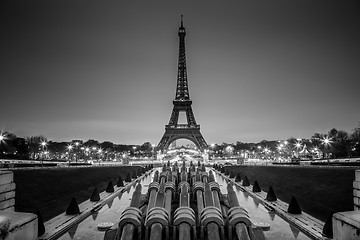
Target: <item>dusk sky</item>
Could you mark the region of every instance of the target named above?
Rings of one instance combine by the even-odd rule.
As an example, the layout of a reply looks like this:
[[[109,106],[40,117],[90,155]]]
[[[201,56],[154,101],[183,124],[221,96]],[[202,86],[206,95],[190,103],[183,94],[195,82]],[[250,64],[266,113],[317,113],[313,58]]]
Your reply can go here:
[[[1,89],[0,130],[12,132],[21,137],[43,135],[52,141],[69,141],[73,139],[95,139],[101,142],[107,140],[120,144],[141,144],[147,141],[158,144],[170,119],[176,87],[180,14],[184,15],[187,69],[190,95],[195,118],[207,143],[256,142],[266,139],[310,138],[314,132],[326,133],[331,127],[351,132],[360,122],[360,96],[359,92],[360,64],[360,1],[352,1],[174,1],[64,1],[2,1],[0,6],[1,52],[0,85]]]

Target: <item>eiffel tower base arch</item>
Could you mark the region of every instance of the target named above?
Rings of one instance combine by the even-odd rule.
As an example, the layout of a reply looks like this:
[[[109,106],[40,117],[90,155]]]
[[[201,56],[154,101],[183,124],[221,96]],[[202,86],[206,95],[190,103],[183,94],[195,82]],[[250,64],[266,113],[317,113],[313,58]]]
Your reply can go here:
[[[186,139],[194,143],[199,150],[202,151],[208,147],[208,146],[200,131],[200,128],[189,127],[187,128],[181,128],[170,126],[169,128],[168,125],[165,129],[165,132],[159,143],[157,147],[157,149],[163,151],[163,152],[168,149],[169,145],[173,142],[179,139]]]

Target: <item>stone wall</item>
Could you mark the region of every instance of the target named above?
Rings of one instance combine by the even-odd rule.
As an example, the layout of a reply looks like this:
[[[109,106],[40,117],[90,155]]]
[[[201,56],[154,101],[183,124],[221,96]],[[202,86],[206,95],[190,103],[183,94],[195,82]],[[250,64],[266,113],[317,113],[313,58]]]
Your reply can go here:
[[[15,184],[13,178],[14,176],[12,171],[0,171],[0,238],[6,240],[15,240],[19,239],[26,240],[36,240],[38,237],[38,220],[36,215],[31,213],[27,213],[17,212],[14,211],[15,201]]]
[[[354,208],[354,211],[340,212],[334,214],[332,219],[333,231],[333,240],[340,240],[344,239],[351,240],[356,240],[360,239],[360,170],[355,170],[355,179],[353,183]]]
[[[353,183],[353,187],[354,205],[354,210],[359,211],[360,209],[360,170],[356,170],[355,173],[355,179]]]
[[[13,172],[9,171],[0,171],[0,211],[14,211],[15,199],[15,184],[13,180]]]

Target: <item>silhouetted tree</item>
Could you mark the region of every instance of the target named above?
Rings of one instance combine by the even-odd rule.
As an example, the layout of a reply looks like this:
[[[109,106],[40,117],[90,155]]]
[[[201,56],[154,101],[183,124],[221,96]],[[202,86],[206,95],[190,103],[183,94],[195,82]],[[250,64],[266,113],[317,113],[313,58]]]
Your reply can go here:
[[[29,147],[30,157],[30,158],[34,159],[39,157],[38,156],[41,150],[41,145],[40,147],[41,142],[46,141],[48,140],[43,136],[41,135],[39,136],[35,136],[27,137],[26,140]]]
[[[353,130],[353,131],[350,136],[350,142],[349,140],[350,150],[350,155],[353,157],[360,157],[360,123],[359,121],[359,126]]]

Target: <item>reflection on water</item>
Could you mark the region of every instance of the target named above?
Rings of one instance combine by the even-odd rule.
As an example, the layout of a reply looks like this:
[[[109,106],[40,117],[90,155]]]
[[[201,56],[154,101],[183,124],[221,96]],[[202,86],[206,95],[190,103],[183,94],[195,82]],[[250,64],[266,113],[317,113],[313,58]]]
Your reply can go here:
[[[128,189],[124,193],[120,193],[113,198],[108,201],[100,210],[91,213],[91,215],[77,225],[71,228],[68,233],[63,235],[58,239],[64,240],[79,239],[94,240],[100,240],[104,238],[105,231],[100,231],[96,228],[98,224],[104,222],[111,222],[117,225],[120,215],[124,209],[130,205],[130,199],[135,189],[136,184],[135,183],[128,187]],[[154,171],[152,173],[138,182],[142,185],[142,194],[147,193],[149,183],[152,181],[153,177]]]
[[[123,210],[130,205],[130,199],[135,189],[135,184],[132,184],[124,193],[120,193],[113,198],[97,212],[93,212],[90,216],[77,225],[71,228],[68,232],[58,239],[64,240],[77,239],[98,240],[103,239],[105,232],[97,229],[97,224],[104,222],[111,222],[116,225]],[[246,208],[248,212],[252,222],[261,222],[270,224],[270,230],[263,232],[268,240],[275,239],[310,239],[306,236],[295,227],[291,225],[280,217],[275,217],[275,213],[266,209],[257,199],[253,199],[247,192],[244,192],[236,188],[235,189],[240,205]],[[140,181],[142,185],[142,194],[147,193],[149,183],[153,180],[154,170],[152,174],[147,176]],[[219,184],[222,193],[227,194],[227,182],[219,175],[215,173],[215,179]]]

